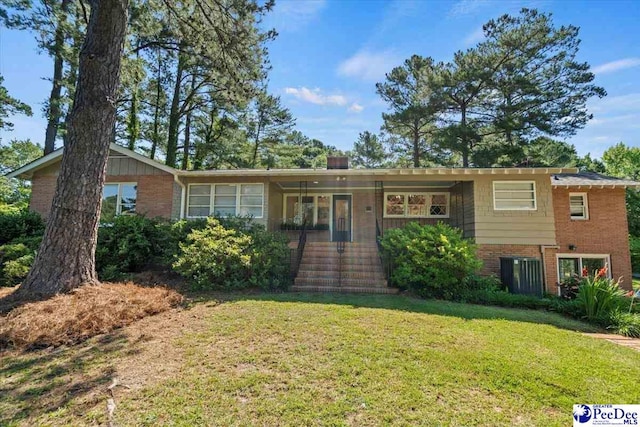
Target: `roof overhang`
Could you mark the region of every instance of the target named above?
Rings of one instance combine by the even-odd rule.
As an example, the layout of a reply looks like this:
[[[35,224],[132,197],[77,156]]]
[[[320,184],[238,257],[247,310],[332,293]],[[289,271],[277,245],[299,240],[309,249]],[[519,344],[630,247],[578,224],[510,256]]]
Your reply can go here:
[[[382,180],[386,177],[413,177],[417,178],[426,177],[433,179],[447,179],[447,177],[463,175],[473,176],[478,175],[508,175],[512,176],[523,175],[548,175],[564,173],[577,173],[577,168],[426,168],[422,169],[311,169],[240,169],[195,171],[189,170],[176,170],[177,175],[181,177],[256,177],[291,178],[299,180],[316,178],[334,178],[338,177],[355,178],[365,178],[372,177],[378,180]]]
[[[585,183],[581,184],[552,184],[552,188],[559,188],[574,189],[578,190],[583,189],[600,189],[631,188],[635,188],[640,189],[640,182],[630,182],[616,183],[613,182],[609,183],[597,183],[589,184]]]
[[[59,149],[5,175],[9,178],[31,179],[36,171],[59,162],[63,154],[63,148],[59,148]],[[157,162],[123,147],[111,143],[109,148],[113,151],[154,167],[175,176],[177,171],[176,169],[170,167]]]
[[[640,188],[640,182],[627,179],[613,177],[591,172],[581,172],[576,174],[553,174],[551,177],[551,183],[553,188],[580,189],[595,189],[632,188]]]

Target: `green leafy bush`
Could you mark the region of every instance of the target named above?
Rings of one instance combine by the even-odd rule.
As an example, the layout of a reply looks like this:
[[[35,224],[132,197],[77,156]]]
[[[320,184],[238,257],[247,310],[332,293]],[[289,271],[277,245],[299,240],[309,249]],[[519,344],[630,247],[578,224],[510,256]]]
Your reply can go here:
[[[620,303],[623,301],[624,291],[619,287],[619,283],[611,279],[605,278],[606,270],[602,269],[592,276],[585,277],[578,290],[576,299],[584,310],[584,314],[587,319],[591,321],[601,322],[606,320],[615,309],[619,308]]]
[[[467,240],[463,239],[461,230],[454,228],[442,223],[423,226],[415,222],[410,222],[403,228],[387,230],[381,242],[384,252],[384,256],[392,262],[394,268],[390,279],[393,285],[402,288],[408,288],[423,297],[431,297],[451,299],[469,286],[465,279],[480,268],[481,263],[476,256],[474,244]]]
[[[629,337],[640,338],[640,314],[625,312],[618,310],[614,310],[609,317],[609,325],[607,328],[616,333]]]
[[[26,237],[12,240],[11,242],[0,246],[0,286],[14,286],[20,283],[26,276],[32,264],[36,252],[39,247],[41,241],[41,237]]]
[[[166,248],[171,244],[170,228],[157,220],[135,215],[122,215],[116,217],[108,224],[102,224],[98,233],[98,240],[96,252],[96,268],[101,280],[120,280],[128,273],[140,271],[152,265],[165,263]]]
[[[40,236],[43,234],[45,226],[44,222],[38,213],[26,210],[12,211],[0,212],[0,230],[3,230],[0,234],[0,245],[13,241],[14,239],[27,237]]]
[[[286,237],[265,231],[263,227],[257,224],[249,224],[245,221],[235,220],[228,221],[225,227],[218,218],[207,218],[205,228],[191,228],[185,242],[179,242],[180,251],[176,261],[173,265],[175,270],[193,282],[194,286],[199,290],[216,289],[239,289],[255,286],[270,290],[282,289],[288,286],[288,249]],[[188,228],[189,224],[179,224],[179,228]]]
[[[554,305],[551,300],[528,295],[514,294],[501,290],[480,289],[462,292],[463,297],[461,299],[462,302],[477,304],[498,306],[512,308],[547,309],[551,309]]]
[[[632,267],[632,272],[640,273],[640,237],[636,236],[630,236],[630,247]]]

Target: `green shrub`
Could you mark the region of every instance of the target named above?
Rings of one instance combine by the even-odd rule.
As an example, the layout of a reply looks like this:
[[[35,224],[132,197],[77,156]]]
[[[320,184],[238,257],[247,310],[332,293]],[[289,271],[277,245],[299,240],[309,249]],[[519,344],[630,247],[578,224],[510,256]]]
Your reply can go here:
[[[14,286],[20,283],[26,276],[33,262],[34,257],[41,241],[41,237],[24,237],[13,240],[9,243],[0,246],[0,286]]]
[[[459,301],[463,302],[475,304],[489,305],[513,308],[546,309],[551,309],[553,306],[552,300],[527,295],[513,294],[502,290],[480,289],[468,290],[461,293],[462,297]]]
[[[619,288],[619,283],[611,279],[604,277],[607,270],[603,269],[592,276],[585,277],[579,288],[576,299],[584,310],[584,316],[590,321],[602,322],[609,318],[610,314],[616,309],[618,309],[623,299],[624,294],[623,290]]]
[[[26,277],[34,260],[34,254],[31,253],[6,262],[3,267],[2,272],[2,279],[4,283],[4,286],[14,286],[22,282]]]
[[[225,227],[217,218],[207,218],[205,227],[201,229],[192,227],[184,242],[179,243],[180,251],[174,266],[175,270],[193,282],[194,286],[199,290],[218,289],[239,289],[255,286],[269,290],[282,289],[288,286],[288,258],[289,254],[286,237],[265,231],[263,226],[255,224],[250,225],[245,221],[231,220],[226,223],[238,228]],[[190,224],[180,224],[178,228],[189,228]]]
[[[27,237],[40,236],[43,234],[45,226],[44,222],[38,213],[26,210],[10,211],[0,213],[0,230],[3,230],[0,234],[0,245],[13,241],[14,239]]]
[[[121,280],[127,273],[136,272],[153,265],[164,262],[164,256],[171,241],[170,228],[156,220],[136,215],[122,215],[114,218],[110,224],[102,224],[98,233],[98,240],[96,252],[96,268],[101,280]]]
[[[562,298],[569,300],[576,299],[580,285],[582,284],[583,278],[573,273],[570,277],[562,279],[559,285]]]
[[[249,274],[249,280],[252,286],[256,286],[266,290],[282,290],[287,288],[290,283],[290,265],[289,260],[290,254],[290,250],[288,246],[288,238],[284,235],[280,233],[274,233],[266,231],[263,227],[251,229],[252,242],[250,248],[251,262],[251,266]]]
[[[475,247],[470,241],[463,239],[461,230],[449,226],[442,223],[422,226],[415,222],[410,222],[403,228],[387,230],[381,242],[384,252],[384,256],[392,262],[394,268],[391,277],[392,285],[402,288],[408,288],[423,297],[431,297],[451,299],[457,294],[467,288],[466,278],[478,270],[482,266],[475,253]]]
[[[636,338],[640,338],[640,314],[624,312],[619,310],[614,310],[609,317],[609,325],[607,328],[616,333],[626,336]]]
[[[640,237],[636,236],[630,236],[630,247],[632,267],[632,272],[640,273]]]

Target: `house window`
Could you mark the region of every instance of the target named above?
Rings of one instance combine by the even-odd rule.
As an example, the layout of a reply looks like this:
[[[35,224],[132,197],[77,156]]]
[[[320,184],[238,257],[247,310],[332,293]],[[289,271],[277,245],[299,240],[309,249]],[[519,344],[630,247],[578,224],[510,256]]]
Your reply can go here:
[[[534,181],[493,181],[494,207],[495,210],[536,210],[536,194]]]
[[[577,220],[584,220],[588,219],[588,212],[587,193],[570,193],[569,197],[570,199],[570,218]]]
[[[190,184],[188,192],[187,217],[205,217],[210,215],[221,216],[232,216],[236,215],[245,216],[250,216],[254,218],[263,218],[264,191],[263,184]]]
[[[137,194],[137,183],[109,183],[104,185],[102,198],[101,221],[111,222],[115,216],[123,214],[131,214],[135,213]]]
[[[593,275],[597,270],[602,269],[606,265],[610,265],[610,256],[607,254],[601,255],[583,254],[579,255],[569,254],[558,254],[558,276],[559,282],[574,275],[583,276],[583,272],[589,275]],[[607,274],[610,279],[611,275],[609,270]]]
[[[449,218],[449,193],[385,193],[384,199],[385,203],[384,213],[385,217],[445,218]]]
[[[328,228],[329,224],[330,214],[331,196],[327,195],[308,195],[304,196],[294,195],[284,195],[284,216],[283,223],[290,224],[301,225],[304,219],[307,225],[322,225]]]

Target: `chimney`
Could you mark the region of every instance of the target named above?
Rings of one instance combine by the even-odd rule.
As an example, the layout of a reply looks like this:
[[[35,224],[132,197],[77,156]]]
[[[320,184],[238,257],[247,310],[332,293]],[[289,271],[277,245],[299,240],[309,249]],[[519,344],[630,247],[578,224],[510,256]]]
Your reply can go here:
[[[327,169],[349,169],[349,161],[348,157],[344,156],[327,156]]]

